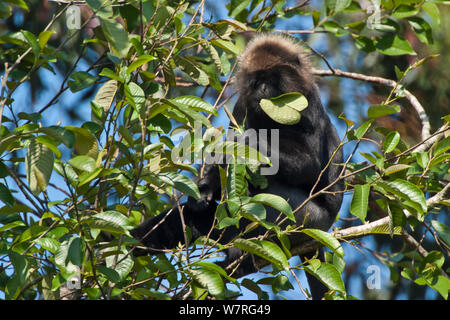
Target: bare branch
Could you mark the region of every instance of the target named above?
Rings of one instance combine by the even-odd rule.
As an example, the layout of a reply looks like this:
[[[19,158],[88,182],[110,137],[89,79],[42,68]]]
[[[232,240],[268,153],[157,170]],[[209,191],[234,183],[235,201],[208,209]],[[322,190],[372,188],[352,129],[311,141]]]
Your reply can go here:
[[[397,82],[393,80],[387,79],[381,77],[373,76],[369,76],[362,74],[350,72],[346,72],[339,69],[334,69],[334,71],[327,70],[313,69],[313,74],[320,76],[333,76],[344,77],[368,82],[381,84],[390,87],[395,88],[395,92],[399,91]],[[428,138],[431,134],[430,133],[431,126],[427,115],[423,107],[418,100],[412,93],[405,89],[402,92],[416,111],[420,119],[422,126],[421,138],[424,139]]]

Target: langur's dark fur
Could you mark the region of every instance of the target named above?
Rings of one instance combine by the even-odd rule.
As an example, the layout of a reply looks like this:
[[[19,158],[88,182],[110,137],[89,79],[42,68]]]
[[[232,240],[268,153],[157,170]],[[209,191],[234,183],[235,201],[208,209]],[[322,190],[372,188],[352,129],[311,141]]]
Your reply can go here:
[[[319,93],[312,74],[309,59],[297,41],[289,37],[272,34],[261,34],[253,38],[239,58],[239,67],[234,83],[239,93],[239,98],[234,108],[233,115],[239,124],[244,123],[245,129],[279,129],[279,155],[270,155],[279,157],[279,170],[277,174],[268,177],[268,189],[260,190],[250,186],[249,193],[253,195],[260,192],[277,194],[288,200],[292,208],[298,207],[309,195],[321,172],[327,165],[334,152],[333,162],[323,174],[314,191],[318,191],[334,182],[339,175],[340,167],[335,165],[343,161],[342,149],[337,151],[340,140],[321,103]],[[200,201],[189,197],[183,211],[185,222],[191,229],[193,238],[208,234],[214,221],[217,205],[216,201],[220,199],[220,184],[217,166],[208,166],[203,178],[198,182],[201,195]],[[132,231],[133,236],[151,249],[172,248],[184,240],[179,212],[175,207],[170,214],[165,213],[148,220]],[[342,201],[342,193],[326,193],[308,202],[295,216],[298,226],[306,222],[305,227],[328,230],[334,222]],[[260,99],[278,96],[289,92],[299,92],[305,95],[308,101],[308,108],[302,111],[300,123],[293,125],[283,125],[272,120],[259,106]],[[304,234],[294,233],[290,236],[291,248],[299,246],[308,239]],[[323,294],[323,290],[317,280],[309,278],[311,290],[315,299]],[[238,276],[256,270],[248,258],[237,272]],[[240,231],[231,226],[222,236],[221,241],[229,241]],[[274,222],[280,213],[267,207],[267,220]],[[228,252],[228,263],[241,256],[239,250],[233,249]],[[327,191],[332,192],[344,190],[341,180]],[[266,230],[261,228],[253,231],[250,236],[261,234]],[[219,237],[219,230],[213,230],[211,238]],[[245,228],[246,223],[240,222],[240,229]],[[156,226],[147,238],[141,239]]]

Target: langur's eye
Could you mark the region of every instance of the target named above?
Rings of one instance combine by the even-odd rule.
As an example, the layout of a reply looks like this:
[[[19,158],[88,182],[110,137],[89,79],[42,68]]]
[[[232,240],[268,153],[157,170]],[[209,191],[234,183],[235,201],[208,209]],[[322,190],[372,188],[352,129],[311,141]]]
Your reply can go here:
[[[260,86],[261,82],[257,79],[251,79],[249,84],[252,89],[256,89]]]

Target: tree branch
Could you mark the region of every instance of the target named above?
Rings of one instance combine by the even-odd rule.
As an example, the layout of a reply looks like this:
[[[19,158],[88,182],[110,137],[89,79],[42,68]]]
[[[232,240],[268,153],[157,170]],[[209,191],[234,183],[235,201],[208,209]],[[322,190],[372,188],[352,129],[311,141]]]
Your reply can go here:
[[[350,240],[363,237],[369,235],[373,235],[372,230],[377,227],[388,225],[390,221],[389,215],[375,221],[365,224],[335,231],[330,234],[339,240]],[[296,247],[291,250],[291,255],[303,255],[307,253],[312,252],[324,246],[321,243],[315,240],[311,240],[304,243],[300,246]],[[426,201],[428,207],[432,207],[444,199],[447,199],[450,191],[450,182],[440,191]],[[417,241],[404,230],[402,230],[401,234],[404,240],[413,247],[417,248],[419,253],[424,257],[426,257],[428,253],[425,249],[418,244]],[[270,264],[270,262],[259,257],[255,257],[255,268],[260,269]],[[411,214],[405,210],[403,211],[408,218]]]
[[[333,76],[344,77],[368,82],[380,84],[390,87],[395,88],[395,92],[399,92],[398,84],[394,80],[386,79],[381,77],[371,76],[350,72],[346,72],[339,69],[333,69],[333,71],[329,70],[313,69],[313,74],[320,76]],[[402,91],[405,97],[416,111],[419,117],[422,124],[421,138],[424,139],[428,138],[431,134],[430,133],[431,126],[427,115],[423,107],[418,100],[412,93],[405,89]]]

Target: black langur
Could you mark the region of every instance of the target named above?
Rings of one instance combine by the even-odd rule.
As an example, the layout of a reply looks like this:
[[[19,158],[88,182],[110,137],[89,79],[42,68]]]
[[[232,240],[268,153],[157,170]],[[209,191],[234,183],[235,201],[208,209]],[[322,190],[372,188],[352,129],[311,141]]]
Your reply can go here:
[[[332,184],[339,176],[340,168],[337,164],[343,161],[342,149],[338,148],[340,141],[336,131],[322,105],[307,56],[297,41],[290,37],[274,34],[260,34],[253,38],[239,58],[239,67],[234,84],[239,91],[239,97],[233,112],[234,118],[247,129],[279,129],[279,145],[278,154],[270,154],[271,158],[278,157],[279,169],[276,174],[267,176],[268,188],[261,190],[249,185],[249,192],[251,196],[261,192],[276,194],[287,200],[293,209],[303,203],[320,177],[314,191],[318,191]],[[216,207],[221,194],[218,168],[214,166],[207,166],[203,177],[198,183],[201,196],[199,200],[188,198],[183,210],[184,223],[191,228],[193,239],[209,233],[214,222]],[[146,221],[130,233],[149,248],[149,253],[156,253],[150,249],[172,248],[184,240],[180,215],[176,207],[169,212],[163,213]],[[308,228],[315,228],[327,231],[335,220],[342,201],[343,182],[339,181],[319,196],[309,201],[302,209],[295,213],[297,225],[303,225]],[[281,124],[271,119],[260,106],[261,99],[266,99],[290,92],[300,92],[308,99],[308,107],[301,112],[301,119],[297,124],[291,125]],[[326,290],[314,277],[307,275],[313,298],[321,298]],[[308,239],[303,233],[293,233],[289,237],[292,248],[300,246]],[[245,228],[245,223],[240,223],[240,231],[235,227],[228,228],[220,240],[226,242]],[[237,276],[246,274],[256,271],[250,258],[242,263],[242,267],[237,272]],[[232,262],[243,254],[237,249],[230,249],[227,256],[227,262]],[[266,221],[274,222],[279,215],[274,209],[267,207]],[[261,228],[253,231],[249,236],[261,235],[265,230]],[[221,233],[214,229],[210,237],[216,237]],[[320,175],[323,168],[327,169]]]

